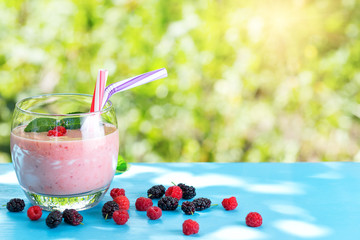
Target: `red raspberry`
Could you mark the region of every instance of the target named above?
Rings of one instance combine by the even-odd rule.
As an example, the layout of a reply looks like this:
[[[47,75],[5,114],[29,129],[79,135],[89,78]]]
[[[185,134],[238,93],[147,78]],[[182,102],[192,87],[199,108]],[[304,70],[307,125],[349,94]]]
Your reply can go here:
[[[165,193],[165,196],[170,196],[179,200],[182,198],[182,189],[178,186],[172,186],[168,188]]]
[[[159,207],[153,206],[149,207],[146,211],[147,211],[147,215],[151,220],[155,220],[160,218],[162,215],[162,211]]]
[[[185,220],[182,226],[183,228],[183,232],[185,235],[189,235],[198,233],[199,231],[199,224],[197,222],[190,219],[186,220]]]
[[[223,207],[227,210],[234,210],[238,205],[237,201],[235,197],[229,197],[231,198],[227,198],[223,199],[222,204]]]
[[[250,212],[246,217],[246,225],[250,226],[251,227],[258,227],[262,225],[262,217],[259,213],[255,212]]]
[[[113,188],[110,193],[110,196],[114,199],[119,196],[125,196],[125,191],[124,189],[114,188]]]
[[[119,225],[123,225],[128,221],[129,217],[129,215],[127,211],[125,210],[118,210],[114,212],[112,218],[114,219],[115,223]]]
[[[136,209],[139,211],[146,211],[149,207],[153,206],[153,202],[152,201],[150,198],[140,197],[136,200],[135,205]]]
[[[125,196],[119,196],[114,199],[114,200],[119,206],[119,210],[128,210],[130,205],[130,203],[127,197]]]
[[[64,135],[65,135],[67,131],[65,127],[61,126],[57,126],[52,130],[58,131],[56,132],[60,132]]]
[[[34,206],[30,207],[27,211],[27,215],[30,219],[30,220],[34,221],[40,219],[42,215],[42,211],[41,207],[37,206]]]
[[[47,136],[54,136],[59,137],[57,136],[62,136],[65,135],[61,132],[59,132],[55,130],[49,130]]]

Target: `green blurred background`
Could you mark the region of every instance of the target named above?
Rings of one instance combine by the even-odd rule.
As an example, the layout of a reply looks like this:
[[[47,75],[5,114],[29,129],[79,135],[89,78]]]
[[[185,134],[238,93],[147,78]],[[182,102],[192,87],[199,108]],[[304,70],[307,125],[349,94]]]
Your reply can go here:
[[[231,0],[224,1],[194,0],[116,0],[98,1],[44,0],[12,1],[0,0],[0,162],[10,162],[9,145],[10,123],[15,103],[24,97],[53,92],[86,93],[92,94],[99,68],[109,69],[108,84],[162,67],[167,68],[170,77],[115,95],[111,99],[116,106],[120,131],[120,153],[128,162],[234,162],[245,161],[249,162],[342,161],[360,161],[359,142],[360,94],[360,3],[354,0],[316,0],[253,1]]]

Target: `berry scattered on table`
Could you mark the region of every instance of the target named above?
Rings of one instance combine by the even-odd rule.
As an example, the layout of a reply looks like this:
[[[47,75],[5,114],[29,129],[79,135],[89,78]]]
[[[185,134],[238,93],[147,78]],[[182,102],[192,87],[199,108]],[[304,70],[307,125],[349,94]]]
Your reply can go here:
[[[119,196],[125,196],[125,190],[123,189],[117,188],[113,188],[110,193],[110,196],[114,199]]]
[[[195,210],[197,211],[201,211],[206,209],[210,207],[211,205],[211,200],[207,198],[196,198],[198,199],[194,199],[192,202],[195,206]]]
[[[172,186],[168,188],[165,193],[165,196],[169,196],[175,198],[179,200],[182,198],[182,193],[183,195],[181,188],[178,186]]]
[[[58,226],[62,221],[62,213],[60,211],[56,210],[54,211],[53,211],[47,216],[46,221],[46,225],[50,228],[54,228]]]
[[[154,185],[156,186],[152,186],[149,190],[148,188],[147,194],[150,199],[152,199],[161,198],[165,193],[165,187],[162,185]]]
[[[227,210],[234,210],[238,205],[237,201],[235,197],[229,197],[231,198],[227,198],[223,199],[222,204],[223,207]]]
[[[150,207],[146,210],[147,214],[147,216],[150,218],[148,219],[154,220],[159,219],[162,215],[162,211],[159,207],[153,206]]]
[[[153,206],[153,203],[151,199],[150,198],[140,197],[136,199],[135,206],[138,211],[146,211],[149,207]]]
[[[196,221],[189,219],[187,220],[185,220],[182,225],[183,231],[184,234],[186,235],[197,234],[199,231],[199,225]]]
[[[118,210],[113,213],[113,220],[114,220],[116,224],[120,225],[124,225],[128,220],[129,219],[129,215],[127,211],[125,210]]]
[[[34,221],[40,219],[42,215],[42,211],[41,207],[37,206],[31,206],[27,211],[27,216],[28,216],[30,220]]]
[[[110,201],[106,202],[103,206],[102,211],[102,216],[106,219],[111,219],[113,215],[114,212],[118,210],[119,210],[119,205],[114,201]]]
[[[166,196],[162,198],[158,201],[158,207],[165,211],[170,210],[175,210],[178,206],[178,199],[171,197],[166,197]]]
[[[262,217],[259,213],[255,212],[251,212],[246,216],[245,221],[246,219],[246,225],[248,225],[250,227],[258,227],[262,225]]]
[[[194,203],[193,203],[189,201],[184,201],[181,206],[182,211],[187,215],[193,215],[195,211],[195,207]]]
[[[125,196],[119,196],[114,199],[114,200],[119,206],[119,210],[128,210],[130,206],[130,203],[127,197]]]
[[[83,219],[82,215],[81,215],[74,209],[65,209],[63,213],[64,222],[71,225],[76,226],[82,223]]]
[[[8,211],[13,212],[18,212],[23,211],[23,210],[25,207],[25,203],[22,199],[16,198],[14,198],[12,199],[8,202],[6,206],[8,210]]]
[[[196,191],[194,187],[193,186],[189,186],[182,183],[179,183],[178,185],[182,190],[182,198],[187,200],[190,199],[191,199],[196,196]]]

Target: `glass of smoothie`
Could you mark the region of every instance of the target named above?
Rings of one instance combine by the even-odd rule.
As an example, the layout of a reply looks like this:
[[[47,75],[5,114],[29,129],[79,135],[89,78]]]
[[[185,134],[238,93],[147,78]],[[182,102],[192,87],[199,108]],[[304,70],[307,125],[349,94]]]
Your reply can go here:
[[[92,100],[92,95],[76,94],[49,94],[23,99],[17,103],[13,115],[11,135],[11,155],[13,164],[19,183],[28,199],[35,205],[40,205],[45,211],[70,209],[83,210],[93,207],[101,200],[108,189],[115,173],[117,163],[119,146],[119,137],[115,112],[112,103],[108,101],[102,111],[94,112],[89,112]]]

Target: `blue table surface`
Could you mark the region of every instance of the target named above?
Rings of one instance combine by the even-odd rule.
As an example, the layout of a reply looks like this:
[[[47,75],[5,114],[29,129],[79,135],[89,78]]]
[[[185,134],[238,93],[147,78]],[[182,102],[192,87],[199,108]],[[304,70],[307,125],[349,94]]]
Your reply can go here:
[[[45,212],[39,221],[30,221],[25,214],[30,204],[19,186],[11,164],[0,164],[0,204],[4,205],[11,198],[24,198],[26,206],[22,213],[10,213],[4,206],[0,208],[0,239],[148,239],[277,239],[360,239],[360,213],[360,163],[344,162],[328,163],[182,163],[132,164],[129,170],[123,174],[115,176],[110,188],[116,187],[124,188],[130,201],[129,220],[126,225],[116,225],[113,220],[104,220],[101,215],[102,204],[112,199],[108,192],[100,204],[91,209],[80,212],[84,218],[84,225],[72,226],[63,223],[56,228],[50,230],[45,224],[45,219],[49,212]],[[146,196],[147,189],[156,184],[162,184],[166,187],[171,186],[171,182],[185,183],[196,187],[197,197],[206,197],[211,199],[213,203],[218,205],[190,216],[184,214],[180,208],[172,212],[164,212],[160,220],[149,220],[144,212],[136,211],[134,204],[136,199],[141,196]],[[185,236],[182,232],[182,222],[187,219],[193,219],[199,223],[200,231],[197,235]],[[247,227],[245,223],[246,214],[253,211],[259,212],[263,218],[263,225],[258,228]],[[221,205],[222,198],[236,196],[239,205],[234,211],[226,211]],[[153,205],[157,205],[156,199]]]

